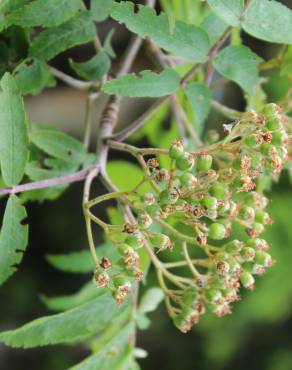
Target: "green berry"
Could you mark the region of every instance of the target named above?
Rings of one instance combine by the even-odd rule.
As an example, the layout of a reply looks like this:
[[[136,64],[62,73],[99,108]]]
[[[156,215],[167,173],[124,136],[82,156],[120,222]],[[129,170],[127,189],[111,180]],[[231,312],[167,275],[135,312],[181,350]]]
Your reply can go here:
[[[127,244],[131,247],[134,248],[138,248],[142,246],[144,241],[142,235],[139,233],[132,233],[134,234],[130,234],[126,237],[125,242]]]
[[[143,199],[144,204],[147,206],[149,206],[155,203],[155,196],[151,193],[145,193]]]
[[[232,274],[236,273],[241,272],[241,266],[238,261],[234,258],[229,258],[225,261],[228,263],[229,267],[229,272]]]
[[[270,130],[275,131],[273,130],[277,130],[282,127],[281,126],[280,116],[278,114],[274,114],[274,115],[267,117],[266,123],[266,127]]]
[[[254,262],[259,265],[265,267],[270,267],[272,263],[272,259],[271,255],[263,251],[257,251],[255,254],[255,258]]]
[[[176,203],[179,197],[179,193],[174,189],[169,189],[171,190],[166,189],[161,192],[160,191],[159,197],[159,201],[161,205],[165,205],[172,204]]]
[[[276,146],[278,146],[282,145],[283,141],[286,139],[286,135],[284,131],[282,130],[278,130],[273,132],[272,144]]]
[[[266,105],[263,110],[263,114],[268,117],[272,116],[276,114],[278,114],[279,108],[275,103],[270,103]]]
[[[221,240],[225,238],[226,231],[225,226],[219,223],[214,223],[210,225],[209,232],[209,237],[212,239],[217,240]]]
[[[233,240],[225,245],[225,250],[226,252],[231,254],[240,252],[240,251],[243,247],[243,243],[241,241],[237,240]]]
[[[218,203],[216,198],[215,197],[207,196],[201,200],[201,205],[205,207],[206,209],[211,210],[216,210],[217,208]]]
[[[189,287],[185,289],[183,295],[183,300],[182,298],[184,305],[190,306],[193,306],[195,303],[198,297],[198,295],[197,291],[195,287]]]
[[[264,224],[269,224],[271,221],[271,219],[268,213],[264,211],[257,211],[255,214],[255,221],[257,222],[266,225]]]
[[[183,155],[184,151],[184,147],[182,141],[178,140],[171,145],[171,146],[169,150],[169,155],[171,159],[177,159],[181,156]]]
[[[210,194],[220,200],[225,200],[228,196],[228,188],[227,184],[220,182],[215,182],[211,187],[209,190]]]
[[[259,142],[259,138],[258,135],[254,134],[253,134],[251,135],[250,135],[246,137],[245,136],[244,142],[247,146],[251,148],[255,147],[258,143]]]
[[[256,238],[251,238],[253,239],[249,239],[246,243],[247,246],[250,247],[254,248],[256,250],[260,250],[264,251],[268,250],[269,247],[267,243],[264,239]]]
[[[130,247],[130,245],[126,243],[120,243],[122,244],[118,244],[117,249],[118,247],[119,252],[123,255],[127,249],[128,250]]]
[[[263,224],[257,222],[253,222],[255,223],[252,223],[251,227],[247,228],[247,234],[251,236],[252,237],[256,237],[263,233],[265,229]]]
[[[213,159],[211,155],[205,154],[201,154],[203,155],[199,155],[196,160],[196,169],[199,171],[207,171],[211,168]]]
[[[150,215],[146,213],[141,213],[140,215],[139,213],[138,220],[138,225],[143,228],[149,228],[152,223],[152,219]]]
[[[113,282],[115,287],[124,286],[129,284],[128,279],[124,276],[118,276],[113,279]]]
[[[214,303],[219,304],[222,300],[222,295],[221,291],[216,289],[217,288],[211,288],[205,291],[205,296],[208,302]]]
[[[254,153],[250,153],[250,164],[251,168],[256,169],[257,169],[261,166],[263,157],[261,153],[259,152],[252,152]]]
[[[249,247],[245,247],[240,251],[240,255],[245,261],[249,262],[254,260],[255,256],[255,250],[253,248]]]
[[[191,190],[196,186],[198,181],[196,177],[192,174],[188,172],[186,172],[181,176],[180,177],[180,182],[182,186],[187,188],[187,189]]]
[[[159,205],[157,204],[154,204],[147,206],[145,209],[148,214],[152,217],[158,217],[160,215],[161,211],[161,209]]]
[[[255,217],[255,212],[254,208],[251,207],[246,205],[243,205],[240,209],[239,214],[240,218],[242,218],[244,220],[249,220],[249,221],[254,219]]]
[[[254,277],[249,272],[245,271],[240,276],[240,281],[244,288],[245,287],[247,289],[253,289],[255,281]]]
[[[157,234],[151,238],[151,241],[154,247],[161,251],[172,248],[172,243],[170,239],[167,235],[163,234]]]
[[[180,157],[176,159],[176,168],[182,171],[190,170],[193,167],[194,163],[194,157],[191,153],[185,152]]]
[[[267,143],[263,143],[262,145],[261,143],[260,150],[261,152],[264,156],[268,156],[274,147],[271,144]]]

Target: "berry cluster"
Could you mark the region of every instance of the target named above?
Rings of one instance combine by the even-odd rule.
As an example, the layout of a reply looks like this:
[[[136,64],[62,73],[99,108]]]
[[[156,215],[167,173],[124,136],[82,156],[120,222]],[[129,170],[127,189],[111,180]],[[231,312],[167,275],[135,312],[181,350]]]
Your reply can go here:
[[[149,245],[155,252],[153,262],[157,270],[160,284],[165,294],[167,308],[177,327],[184,332],[189,331],[207,309],[219,316],[230,313],[232,303],[238,300],[240,286],[249,289],[254,289],[255,276],[263,274],[273,263],[272,257],[268,254],[268,243],[259,237],[272,221],[265,209],[269,200],[256,190],[256,180],[261,176],[278,176],[287,157],[287,138],[284,119],[277,104],[268,104],[261,115],[250,111],[243,118],[228,129],[228,135],[222,140],[205,147],[196,152],[187,151],[182,141],[178,140],[173,143],[168,152],[170,163],[169,169],[159,168],[158,158],[150,158],[145,164],[147,179],[154,189],[153,193],[133,194],[128,204],[137,216],[138,224],[125,224],[115,242],[122,256],[121,261],[110,278],[107,269],[114,269],[108,261],[102,261],[98,267],[95,275],[98,286],[110,286],[118,303],[122,303],[130,291],[132,279],[141,280],[143,276],[139,263],[139,249]],[[157,256],[163,256],[163,251],[170,250],[175,246],[181,250],[184,260],[168,264],[160,261]],[[237,226],[244,229],[246,236],[243,241],[233,238],[234,230]],[[182,277],[168,270],[183,267],[185,271]],[[153,225],[159,225],[164,229],[163,233],[155,232]]]

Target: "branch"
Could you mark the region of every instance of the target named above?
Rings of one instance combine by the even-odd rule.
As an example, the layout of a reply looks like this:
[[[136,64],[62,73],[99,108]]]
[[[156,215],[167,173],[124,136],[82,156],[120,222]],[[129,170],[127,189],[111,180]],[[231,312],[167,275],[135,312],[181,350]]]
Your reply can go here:
[[[227,107],[218,102],[219,101],[212,100],[212,107],[219,112],[224,116],[227,118],[234,119],[236,120],[242,118],[244,112],[241,112]]]
[[[22,192],[50,187],[77,182],[84,180],[90,172],[94,167],[89,167],[89,168],[81,170],[75,173],[68,175],[62,176],[55,178],[42,180],[40,181],[23,184],[14,186],[8,188],[0,189],[0,195],[14,194]]]
[[[79,80],[72,77],[53,67],[50,68],[50,69],[53,75],[64,82],[71,87],[84,91],[88,90],[93,87],[98,87],[99,83],[95,82],[89,82]]]

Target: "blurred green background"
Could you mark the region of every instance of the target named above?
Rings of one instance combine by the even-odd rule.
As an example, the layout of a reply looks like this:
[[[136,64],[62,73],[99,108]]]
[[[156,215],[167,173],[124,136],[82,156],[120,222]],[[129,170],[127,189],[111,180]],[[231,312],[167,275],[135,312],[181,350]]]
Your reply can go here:
[[[148,357],[140,361],[142,370],[292,370],[292,194],[288,174],[284,173],[277,184],[273,185],[268,195],[272,199],[269,208],[274,223],[266,233],[265,238],[272,244],[271,253],[277,262],[266,275],[258,279],[255,292],[243,292],[242,300],[234,305],[233,314],[219,319],[207,314],[190,334],[180,334],[170,321],[162,303],[156,312],[151,315],[152,323],[148,331],[140,331],[138,335],[138,346],[147,350]],[[16,327],[37,317],[50,314],[39,298],[41,293],[48,295],[66,294],[76,292],[91,276],[64,274],[52,268],[45,262],[45,255],[61,253],[87,248],[86,238],[81,207],[82,184],[75,184],[56,201],[41,204],[33,203],[28,204],[28,222],[30,226],[29,246],[19,270],[0,290],[0,331]],[[40,96],[27,98],[26,105],[31,120],[51,122],[79,138],[81,137],[82,117],[84,110],[84,95],[60,85],[56,89],[43,92]],[[0,345],[0,369],[7,370],[64,370],[85,357],[89,352],[84,346],[77,344],[72,346],[58,346],[29,350],[12,349]],[[275,70],[270,73],[270,82],[263,85],[269,101],[278,101],[287,93],[290,83]],[[236,85],[229,84],[225,89],[216,92],[216,97],[231,108],[244,109],[244,99]],[[142,100],[126,100],[122,110],[121,122],[126,123],[135,118],[149,102]],[[244,42],[263,58],[269,57],[275,53],[275,47],[250,39],[247,35],[243,35]],[[114,47],[118,55],[123,50],[129,39],[129,34],[122,27],[120,32],[116,32],[114,39]],[[164,132],[155,123],[150,126],[151,134],[167,144],[169,123],[164,121]],[[226,120],[213,112],[208,118],[208,126],[220,129]],[[67,62],[68,53],[64,53],[53,61],[54,65],[70,74]],[[151,67],[151,63],[142,49],[135,68],[139,70],[146,65]],[[86,60],[88,49],[70,50],[70,56]],[[149,284],[157,285],[154,274],[151,270],[148,279]],[[147,145],[147,141],[140,135],[137,145]],[[96,194],[104,191],[97,181],[95,185]],[[112,26],[110,22],[104,25],[101,33],[106,31]],[[2,199],[0,205],[2,216],[5,203]],[[103,104],[97,107],[95,114],[98,115]],[[125,168],[121,167],[121,177],[125,172]],[[119,154],[111,159],[122,159]],[[97,240],[103,236],[96,234]]]

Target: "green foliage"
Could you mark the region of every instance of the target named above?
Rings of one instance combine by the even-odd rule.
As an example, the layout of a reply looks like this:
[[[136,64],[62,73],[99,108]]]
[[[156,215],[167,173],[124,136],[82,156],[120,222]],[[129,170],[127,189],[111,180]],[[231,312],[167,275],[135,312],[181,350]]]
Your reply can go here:
[[[289,44],[292,44],[292,10],[277,1],[269,0],[252,0],[250,5],[248,8],[243,20],[242,25],[243,29],[249,34],[257,38],[270,42]]]
[[[201,62],[206,60],[209,47],[209,42],[207,34],[202,29],[185,23],[181,21],[177,21],[173,32],[170,30],[168,18],[165,14],[156,15],[155,11],[151,8],[140,5],[138,13],[134,13],[133,7],[133,3],[128,1],[123,1],[120,3],[115,3],[111,12],[111,17],[119,22],[125,23],[126,27],[131,31],[144,38],[148,37],[160,47],[172,53],[177,54],[195,62]]]
[[[103,21],[109,16],[111,8],[114,2],[114,0],[91,0],[90,7],[90,9],[93,19],[98,22]]]
[[[0,341],[12,347],[33,348],[31,347],[42,346],[51,344],[66,343],[70,343],[83,340],[103,330],[113,318],[115,314],[119,315],[123,312],[123,308],[119,310],[116,304],[108,294],[104,294],[103,296],[65,312],[37,319],[17,329],[0,333]]]
[[[92,20],[89,12],[81,12],[74,16],[73,18],[57,27],[50,28],[43,31],[34,39],[30,46],[29,55],[42,60],[49,60],[58,54],[74,46],[86,43],[94,39],[96,32],[95,26]]]
[[[99,80],[109,71],[111,64],[110,59],[108,55],[105,51],[101,51],[89,60],[85,62],[81,63],[74,62],[72,59],[69,59],[70,66],[77,74],[85,79],[90,80]]]
[[[28,141],[26,117],[20,92],[14,77],[7,72],[2,78],[0,83],[2,91],[0,93],[0,160],[3,179],[6,185],[14,185],[19,183],[22,179],[28,155]]]
[[[150,319],[145,315],[156,310],[159,305],[163,300],[164,296],[163,292],[160,288],[156,287],[153,287],[148,290],[145,293],[142,297],[138,308],[137,317],[137,323],[140,329],[144,330],[148,328],[150,324]]]
[[[53,266],[58,269],[62,271],[73,273],[87,273],[92,272],[93,266],[94,268],[92,258],[88,249],[83,251],[70,253],[69,254],[49,255],[47,257],[48,262]],[[99,246],[96,250],[98,257],[101,258],[105,256],[111,260],[114,263],[121,257],[114,246],[108,243],[106,243]]]
[[[210,6],[218,16],[222,18],[225,22],[232,26],[239,26],[240,19],[239,21],[239,19],[243,12],[244,8],[244,0],[208,0],[208,3]]]
[[[261,59],[247,47],[240,45],[238,46],[230,46],[223,49],[214,60],[214,65],[216,69],[220,74],[229,79],[235,82],[241,86],[241,87],[247,94],[252,95],[255,86],[258,80],[257,64],[259,63]]]
[[[140,76],[130,75],[126,75],[110,81],[106,83],[103,87],[103,91],[109,94],[117,94],[122,96],[135,97],[159,97],[167,95],[172,93],[179,89],[180,85],[179,83],[180,79],[178,74],[172,69],[165,69],[162,73],[158,74],[154,73],[150,71],[141,71]]]
[[[11,13],[7,18],[8,24],[13,24],[18,25],[24,27],[32,27],[36,26],[53,27],[57,26],[65,22],[73,16],[79,9],[81,4],[81,0],[36,0],[32,2],[19,8]]]
[[[18,86],[22,95],[30,94],[35,95],[39,94],[45,87],[55,87],[56,82],[52,75],[50,71],[50,67],[44,62],[36,59],[28,59],[23,62],[17,66],[13,73],[14,76],[17,81]]]
[[[48,154],[54,157],[73,164],[77,165],[83,163],[86,159],[87,154],[84,145],[80,142],[72,137],[58,130],[52,126],[47,125],[33,124],[29,136],[31,141],[39,148]]]
[[[195,122],[196,130],[201,136],[203,131],[204,126],[204,122],[208,116],[211,106],[211,93],[209,89],[203,84],[197,82],[193,82],[188,84],[185,90],[185,93],[190,103],[192,109]]]
[[[16,269],[15,265],[21,262],[24,250],[26,249],[28,238],[28,225],[21,225],[27,215],[25,209],[21,204],[17,196],[11,195],[7,203],[2,225],[0,237],[0,285],[4,283],[9,277],[15,273]]]
[[[215,12],[211,11],[204,19],[201,25],[201,28],[205,30],[207,33],[209,37],[211,45],[213,45],[222,35],[227,28],[227,25]]]

